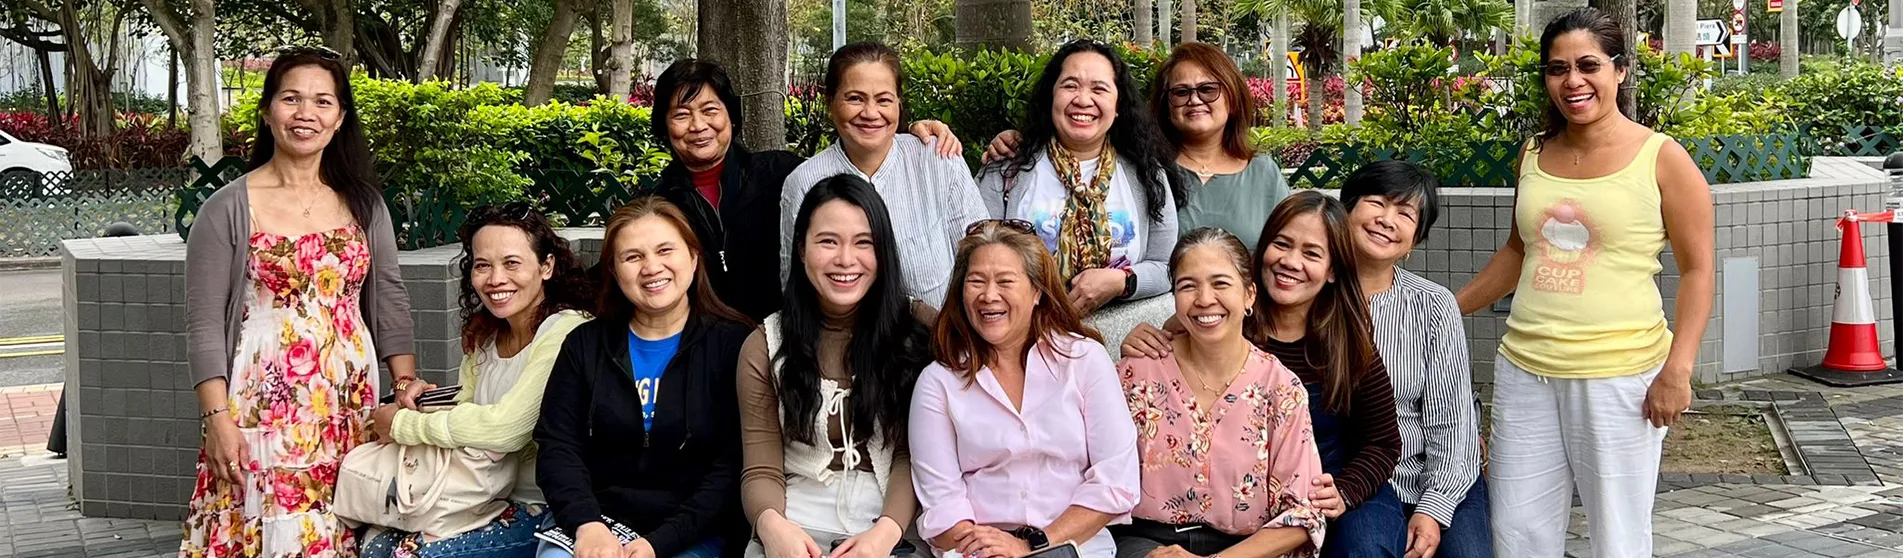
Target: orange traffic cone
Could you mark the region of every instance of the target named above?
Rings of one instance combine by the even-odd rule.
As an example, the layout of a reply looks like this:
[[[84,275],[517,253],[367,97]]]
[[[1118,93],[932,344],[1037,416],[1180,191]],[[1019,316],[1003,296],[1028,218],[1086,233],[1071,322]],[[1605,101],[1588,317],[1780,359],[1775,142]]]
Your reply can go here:
[[[1870,295],[1868,270],[1860,229],[1860,222],[1892,222],[1896,215],[1892,212],[1863,215],[1849,210],[1837,225],[1843,236],[1833,316],[1826,353],[1821,366],[1793,369],[1792,373],[1835,386],[1853,386],[1903,382],[1903,374],[1888,365],[1881,354],[1874,304]]]

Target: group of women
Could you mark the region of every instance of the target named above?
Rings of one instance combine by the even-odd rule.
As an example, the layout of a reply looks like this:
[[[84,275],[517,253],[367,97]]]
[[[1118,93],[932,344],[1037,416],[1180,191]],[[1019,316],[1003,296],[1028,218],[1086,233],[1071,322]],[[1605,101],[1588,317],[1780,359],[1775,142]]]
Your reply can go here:
[[[1548,126],[1525,147],[1510,240],[1459,295],[1400,267],[1438,218],[1437,178],[1409,162],[1374,162],[1348,176],[1339,195],[1288,192],[1272,159],[1247,141],[1255,108],[1235,64],[1208,44],[1177,46],[1142,100],[1129,69],[1109,47],[1081,40],[1059,49],[1036,82],[1022,130],[997,137],[975,178],[962,164],[960,143],[941,122],[917,122],[901,135],[904,75],[891,48],[863,43],[835,52],[823,83],[839,141],[812,158],[741,149],[739,98],[721,67],[687,59],[657,78],[653,134],[673,155],[656,192],[608,215],[597,269],[591,273],[530,205],[478,209],[462,229],[463,388],[447,410],[421,407],[406,289],[343,67],[322,51],[286,52],[268,72],[253,170],[206,202],[188,242],[190,342],[206,437],[181,556],[885,557],[918,553],[1013,558],[1068,541],[1088,558],[1561,555],[1575,488],[1586,506],[1596,556],[1649,556],[1650,510],[1663,431],[1689,404],[1689,375],[1712,297],[1709,190],[1683,148],[1618,113],[1619,83],[1628,70],[1617,25],[1590,8],[1557,19],[1542,36]],[[385,444],[470,450],[509,467],[477,526],[412,532],[338,515],[336,491],[346,456]],[[1492,443],[1483,449],[1462,317],[1511,293],[1516,293],[1496,366]],[[1681,271],[1674,337],[1653,280],[1668,239]],[[377,405],[378,360],[390,371],[395,402]],[[572,535],[573,553],[534,538],[547,528]],[[777,222],[778,252],[760,242]]]

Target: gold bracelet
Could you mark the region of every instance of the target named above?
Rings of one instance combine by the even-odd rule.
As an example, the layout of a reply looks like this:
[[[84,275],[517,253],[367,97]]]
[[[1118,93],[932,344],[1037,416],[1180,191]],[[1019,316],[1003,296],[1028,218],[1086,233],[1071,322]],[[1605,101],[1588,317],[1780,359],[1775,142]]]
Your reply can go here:
[[[229,407],[222,407],[208,412],[201,413],[200,420],[202,421],[210,418],[218,414],[227,412]]]
[[[399,392],[406,391],[410,384],[411,384],[417,379],[412,376],[410,377],[405,377],[397,378],[392,384],[393,391]]]

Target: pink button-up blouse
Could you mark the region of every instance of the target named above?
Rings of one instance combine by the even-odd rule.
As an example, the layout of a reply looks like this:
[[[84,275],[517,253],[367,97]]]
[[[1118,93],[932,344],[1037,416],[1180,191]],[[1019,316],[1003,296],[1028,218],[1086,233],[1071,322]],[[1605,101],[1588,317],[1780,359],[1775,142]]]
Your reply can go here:
[[[1298,378],[1272,356],[1252,346],[1242,371],[1209,409],[1200,409],[1193,391],[1174,358],[1127,358],[1118,367],[1135,424],[1142,472],[1142,496],[1133,516],[1172,525],[1206,524],[1230,535],[1248,535],[1265,528],[1299,528],[1307,530],[1312,544],[1307,553],[1320,548],[1325,534],[1323,517],[1310,501],[1313,479],[1323,473],[1313,436],[1306,391]]]
[[[909,439],[914,485],[923,511],[918,521],[920,533],[930,539],[966,520],[983,525],[1023,525],[1046,528],[1072,504],[1119,517],[1112,523],[1128,523],[1127,514],[1137,503],[1139,486],[1136,433],[1111,360],[1102,344],[1083,338],[1068,337],[1053,340],[1050,350],[1033,349],[1028,356],[1021,411],[1013,407],[990,368],[980,368],[971,384],[936,362],[924,369],[916,383],[909,423]]]

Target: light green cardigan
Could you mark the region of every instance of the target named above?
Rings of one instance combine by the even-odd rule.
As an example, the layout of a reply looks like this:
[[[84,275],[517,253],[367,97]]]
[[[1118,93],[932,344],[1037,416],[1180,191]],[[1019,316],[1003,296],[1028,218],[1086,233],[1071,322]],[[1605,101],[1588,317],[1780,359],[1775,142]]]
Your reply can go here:
[[[577,326],[589,320],[586,314],[572,309],[551,315],[543,321],[525,352],[528,360],[518,380],[497,403],[485,405],[471,404],[481,379],[476,353],[465,353],[460,366],[459,381],[463,388],[457,397],[457,406],[437,412],[398,411],[393,421],[390,432],[397,443],[405,445],[426,445],[449,448],[472,448],[503,453],[514,453],[527,447],[538,419],[546,383],[567,336]]]

